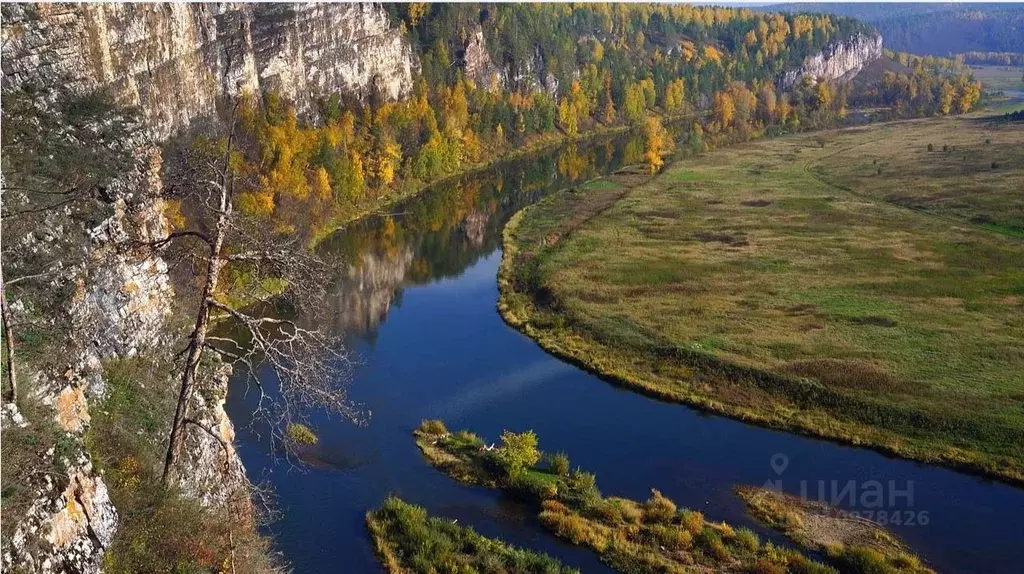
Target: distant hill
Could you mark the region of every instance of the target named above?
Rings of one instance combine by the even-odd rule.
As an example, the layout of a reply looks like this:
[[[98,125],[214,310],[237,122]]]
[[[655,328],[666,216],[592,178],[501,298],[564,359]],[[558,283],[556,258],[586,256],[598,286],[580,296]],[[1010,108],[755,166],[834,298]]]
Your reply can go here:
[[[785,3],[766,6],[764,10],[827,13],[854,17],[878,29],[888,49],[924,55],[948,55],[972,51],[991,52],[1013,52],[1024,53],[1024,3],[1004,4],[973,4],[951,3],[938,4],[828,3]]]

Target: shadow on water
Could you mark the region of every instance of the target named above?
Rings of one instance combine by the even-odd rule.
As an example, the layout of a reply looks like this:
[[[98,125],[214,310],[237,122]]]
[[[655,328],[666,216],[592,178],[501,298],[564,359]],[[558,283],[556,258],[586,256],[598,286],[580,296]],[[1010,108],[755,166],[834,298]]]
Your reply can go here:
[[[592,552],[563,543],[546,532],[529,510],[491,490],[461,485],[426,465],[414,444],[410,432],[424,418],[444,418],[450,428],[469,428],[494,441],[503,429],[536,429],[543,449],[567,451],[573,463],[595,472],[603,493],[645,499],[652,487],[713,519],[751,527],[779,542],[783,539],[751,522],[731,487],[773,481],[794,494],[827,492],[835,485],[848,509],[863,510],[864,494],[881,486],[886,513],[899,512],[899,524],[890,526],[940,571],[1014,572],[1024,560],[1024,530],[1016,519],[1024,513],[1024,490],[859,449],[760,428],[647,398],[618,388],[544,353],[532,341],[506,326],[495,310],[501,229],[511,214],[551,192],[638,161],[643,148],[634,136],[623,135],[551,151],[540,156],[511,162],[441,185],[394,209],[395,215],[362,221],[328,239],[321,247],[345,256],[320,315],[305,319],[347,334],[350,347],[360,358],[350,396],[373,412],[369,425],[360,426],[320,415],[312,418],[321,442],[302,456],[309,464],[301,470],[275,463],[264,432],[246,427],[256,399],[236,377],[228,399],[228,411],[237,426],[240,453],[253,480],[266,477],[275,488],[282,517],[268,529],[296,572],[381,571],[362,523],[364,514],[391,493],[492,536],[554,555],[586,572],[607,571]]]

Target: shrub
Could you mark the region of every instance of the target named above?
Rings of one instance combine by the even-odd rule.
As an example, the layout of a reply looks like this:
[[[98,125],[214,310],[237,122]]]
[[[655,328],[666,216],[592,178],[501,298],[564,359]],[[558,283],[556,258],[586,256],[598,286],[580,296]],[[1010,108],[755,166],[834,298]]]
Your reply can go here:
[[[296,444],[301,445],[315,445],[319,440],[313,431],[306,425],[299,423],[292,423],[287,426],[286,433],[287,437]]]
[[[514,476],[535,465],[540,459],[540,453],[537,447],[538,442],[536,434],[532,431],[528,431],[521,433],[514,433],[506,430],[501,435],[502,446],[496,450],[495,458],[509,476]]]
[[[419,572],[542,572],[554,574],[561,572],[576,572],[566,568],[549,556],[510,546],[499,540],[485,538],[470,528],[460,526],[451,521],[428,516],[423,508],[410,505],[394,497],[389,497],[380,508],[367,514],[367,524],[378,551],[392,570]]]
[[[656,489],[652,489],[652,496],[643,504],[643,517],[646,522],[659,523],[667,523],[676,515],[676,505],[669,499],[665,497]]]
[[[799,530],[804,527],[804,523],[803,519],[799,513],[794,511],[786,511],[782,517],[781,521],[786,531],[793,530]]]
[[[757,561],[750,570],[751,574],[786,574],[787,570],[785,566],[774,563],[765,558],[762,558]]]
[[[929,143],[927,147],[928,151],[930,152],[934,151],[934,147],[933,144]]]
[[[998,169],[999,167],[999,166],[998,162],[994,161],[991,164],[991,168],[994,169]]]
[[[859,574],[885,574],[891,571],[884,556],[880,553],[870,548],[863,546],[857,546],[846,550],[832,556],[841,571]]]
[[[691,546],[693,537],[688,531],[671,525],[658,524],[651,527],[651,532],[659,545],[674,551],[687,549]]]
[[[751,552],[756,552],[760,546],[760,542],[758,537],[754,532],[747,528],[742,528],[736,532],[734,542],[738,547]]]
[[[542,511],[557,513],[567,513],[571,511],[567,506],[560,502],[552,499],[548,499],[543,501],[541,505]]]
[[[920,559],[917,556],[901,552],[892,558],[893,565],[900,569],[917,570],[921,567]]]
[[[424,433],[432,435],[441,435],[450,434],[444,422],[438,419],[426,419],[421,422],[418,430]]]
[[[789,553],[788,563],[789,571],[793,574],[835,574],[836,570],[833,568],[812,560],[801,554],[795,551]]]
[[[600,552],[604,551],[608,547],[611,530],[601,524],[589,521],[581,515],[572,512],[564,513],[559,513],[544,511],[538,517],[542,524],[555,532],[557,536],[565,538],[576,544],[586,545]]]
[[[704,518],[701,512],[685,509],[681,511],[681,521],[684,527],[692,534],[696,534],[704,529]]]
[[[472,452],[478,452],[484,445],[484,440],[472,432],[465,430],[461,430],[452,435],[448,435],[444,442],[446,448],[450,448],[454,450]]]
[[[571,507],[583,509],[595,504],[602,498],[596,484],[596,478],[594,474],[583,471],[578,468],[561,480],[558,490],[560,498]]]
[[[568,456],[562,451],[547,456],[547,467],[552,473],[558,476],[564,477],[568,475],[570,468],[570,462]]]
[[[694,537],[694,544],[700,548],[709,549],[717,544],[722,544],[722,539],[718,532],[709,527],[706,526],[702,529]]]
[[[943,152],[947,152],[949,151],[949,147],[948,144],[944,144],[943,147]]]
[[[538,500],[544,500],[555,496],[557,491],[555,482],[550,479],[551,475],[535,471],[523,471],[513,475],[511,482],[511,486]]]
[[[640,523],[642,516],[642,510],[634,503],[621,499],[611,499],[618,507],[623,520],[628,523]]]
[[[590,511],[590,516],[606,524],[614,526],[620,523],[623,518],[619,505],[609,499],[605,499],[593,505]]]

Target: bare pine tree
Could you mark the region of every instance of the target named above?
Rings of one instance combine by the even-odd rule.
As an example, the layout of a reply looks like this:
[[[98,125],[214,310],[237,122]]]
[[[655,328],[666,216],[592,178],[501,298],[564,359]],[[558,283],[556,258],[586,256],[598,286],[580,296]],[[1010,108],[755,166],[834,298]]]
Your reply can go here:
[[[351,363],[339,337],[296,320],[250,310],[258,305],[238,309],[230,300],[255,300],[270,293],[260,293],[266,278],[286,286],[284,292],[273,295],[298,310],[308,309],[319,302],[329,279],[327,264],[309,251],[305,243],[288,234],[276,234],[268,228],[268,222],[247,216],[234,208],[239,189],[250,183],[237,167],[239,144],[236,126],[240,104],[234,104],[226,137],[219,142],[193,145],[180,153],[169,195],[182,200],[194,228],[176,231],[144,247],[169,252],[174,244],[186,245],[171,257],[192,263],[202,281],[194,323],[185,348],[180,390],[163,470],[163,479],[166,483],[182,453],[186,425],[193,421],[189,416],[190,402],[200,382],[200,364],[206,353],[214,354],[242,369],[260,396],[254,417],[268,422],[276,439],[284,439],[289,425],[300,422],[314,409],[324,409],[358,420],[361,412],[348,401],[347,384],[351,375]],[[239,293],[233,284],[230,299],[225,292],[224,276],[230,267],[250,278],[247,282],[249,293]],[[234,328],[211,334],[211,318],[219,314]],[[261,371],[269,370],[277,378],[272,390],[261,378]]]

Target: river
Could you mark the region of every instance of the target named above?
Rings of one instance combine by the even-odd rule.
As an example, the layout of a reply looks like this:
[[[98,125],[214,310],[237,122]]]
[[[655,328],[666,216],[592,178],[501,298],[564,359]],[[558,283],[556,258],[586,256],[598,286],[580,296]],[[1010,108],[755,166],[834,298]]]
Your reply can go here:
[[[494,491],[458,484],[424,462],[410,435],[423,418],[442,418],[451,429],[468,428],[493,441],[503,429],[537,431],[542,450],[568,452],[572,463],[596,473],[603,494],[645,499],[655,487],[681,505],[700,510],[709,518],[747,526],[779,543],[785,540],[749,519],[732,486],[772,482],[793,493],[841,500],[840,506],[855,510],[884,511],[894,531],[933,567],[943,572],[1018,572],[1024,561],[1024,490],[940,468],[892,458],[870,451],[757,427],[627,392],[550,356],[523,335],[504,324],[496,310],[501,229],[511,214],[551,192],[637,161],[640,148],[635,137],[627,134],[545,152],[438,185],[394,210],[395,216],[367,219],[330,238],[322,247],[347,256],[317,323],[346,334],[349,346],[359,360],[349,395],[373,414],[365,427],[320,414],[313,418],[320,441],[308,458],[315,463],[297,468],[273,459],[265,434],[248,426],[255,398],[235,379],[226,407],[237,428],[239,451],[252,481],[267,481],[276,492],[280,518],[265,528],[295,572],[381,572],[364,525],[364,514],[391,493],[486,534],[551,554],[586,572],[607,571],[592,552],[566,544],[546,532],[525,508]]]

